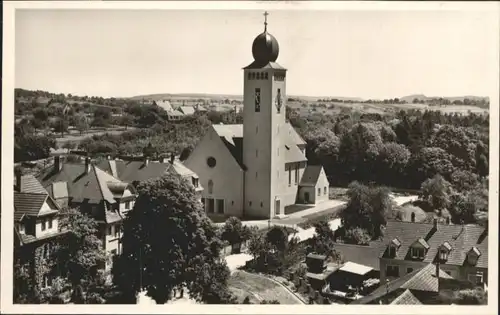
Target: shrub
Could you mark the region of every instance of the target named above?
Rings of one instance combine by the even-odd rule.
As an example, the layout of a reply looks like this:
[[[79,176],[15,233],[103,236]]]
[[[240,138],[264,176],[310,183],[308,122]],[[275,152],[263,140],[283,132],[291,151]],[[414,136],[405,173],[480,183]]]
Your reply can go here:
[[[368,245],[371,239],[370,235],[367,232],[367,231],[361,228],[352,228],[345,231],[344,239],[345,243],[360,245]]]

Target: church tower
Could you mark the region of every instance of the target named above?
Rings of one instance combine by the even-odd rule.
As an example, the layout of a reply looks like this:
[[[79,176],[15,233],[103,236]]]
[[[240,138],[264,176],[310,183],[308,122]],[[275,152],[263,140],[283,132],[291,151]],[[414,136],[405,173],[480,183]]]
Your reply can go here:
[[[285,181],[285,138],[287,133],[286,128],[285,110],[286,94],[286,69],[276,63],[279,52],[279,46],[277,40],[267,32],[267,11],[265,15],[264,31],[255,38],[252,48],[254,60],[250,65],[244,68],[243,150],[243,163],[246,167],[244,183],[244,210],[246,216],[271,218],[275,216],[284,214],[284,205],[280,197],[280,182]]]

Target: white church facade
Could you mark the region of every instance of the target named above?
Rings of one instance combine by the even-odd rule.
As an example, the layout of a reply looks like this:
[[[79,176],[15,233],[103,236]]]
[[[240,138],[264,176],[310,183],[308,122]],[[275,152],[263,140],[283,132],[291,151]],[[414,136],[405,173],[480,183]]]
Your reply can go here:
[[[209,216],[234,216],[242,218],[270,218],[284,216],[286,207],[295,204],[314,204],[328,199],[329,185],[325,172],[321,166],[307,165],[307,159],[305,155],[305,142],[286,120],[286,69],[276,62],[279,51],[278,41],[267,30],[267,20],[264,32],[255,38],[252,49],[254,61],[244,69],[244,91],[243,124],[213,125],[197,145],[184,164],[199,175],[201,185],[205,188],[202,201]]]

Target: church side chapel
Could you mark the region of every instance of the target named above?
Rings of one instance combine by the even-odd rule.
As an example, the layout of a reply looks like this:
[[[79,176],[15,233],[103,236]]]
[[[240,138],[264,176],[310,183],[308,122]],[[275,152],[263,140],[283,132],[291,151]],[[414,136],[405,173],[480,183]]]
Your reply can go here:
[[[199,175],[201,185],[206,188],[202,196],[202,201],[209,216],[234,216],[242,218],[265,218],[284,217],[285,207],[294,204],[316,204],[329,198],[329,184],[322,166],[314,165],[307,165],[305,150],[306,143],[286,120],[286,69],[276,62],[279,52],[279,47],[277,39],[267,31],[267,11],[265,15],[264,31],[255,38],[252,46],[253,62],[244,68],[244,91],[243,124],[213,125],[197,145],[184,164]]]

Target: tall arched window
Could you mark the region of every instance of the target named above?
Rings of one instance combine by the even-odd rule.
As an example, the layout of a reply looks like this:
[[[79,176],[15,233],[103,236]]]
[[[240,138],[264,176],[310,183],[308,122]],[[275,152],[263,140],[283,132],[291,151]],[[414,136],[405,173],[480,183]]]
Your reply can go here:
[[[213,185],[214,185],[212,180],[209,180],[208,183],[208,193],[211,194],[213,193]]]

